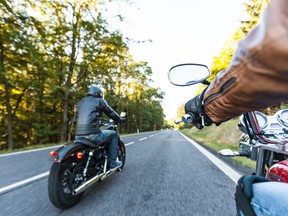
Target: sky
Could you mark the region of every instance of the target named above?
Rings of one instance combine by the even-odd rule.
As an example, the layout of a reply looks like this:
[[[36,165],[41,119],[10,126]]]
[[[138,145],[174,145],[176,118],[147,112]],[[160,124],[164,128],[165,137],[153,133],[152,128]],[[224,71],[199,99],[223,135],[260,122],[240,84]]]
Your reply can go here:
[[[185,87],[180,87],[174,86],[169,82],[167,74],[170,68],[176,64],[185,63],[199,63],[208,65],[210,67],[214,56],[219,55],[220,51],[226,40],[229,40],[231,36],[240,25],[240,21],[244,16],[243,0],[142,0],[131,0],[132,4],[124,1],[115,0],[107,5],[108,10],[106,16],[109,24],[122,32],[124,36],[141,41],[146,41],[150,40],[153,42],[137,43],[133,43],[129,45],[129,50],[133,57],[134,61],[146,61],[152,69],[154,82],[151,86],[160,88],[165,94],[162,106],[167,119],[175,118],[177,115],[177,109],[179,105],[185,103],[195,95],[195,91],[198,87],[193,86]],[[120,13],[124,18],[123,22],[117,21],[115,16]]]

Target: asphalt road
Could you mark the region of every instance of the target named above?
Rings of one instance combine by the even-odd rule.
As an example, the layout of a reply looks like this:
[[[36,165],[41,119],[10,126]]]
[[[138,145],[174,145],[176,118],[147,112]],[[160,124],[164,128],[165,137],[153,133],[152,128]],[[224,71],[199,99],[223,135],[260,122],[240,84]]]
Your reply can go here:
[[[47,192],[47,178],[51,163],[48,159],[49,152],[53,149],[44,149],[0,156],[0,215],[7,216],[27,216],[69,216],[73,215],[130,216],[182,216],[190,215],[195,216],[236,215],[234,199],[235,183],[239,175],[224,164],[216,165],[212,155],[205,156],[205,151],[200,149],[175,130],[167,130],[131,135],[122,137],[125,144],[127,153],[125,166],[122,171],[116,173],[106,180],[89,188],[76,206],[66,210],[59,210],[51,204]]]

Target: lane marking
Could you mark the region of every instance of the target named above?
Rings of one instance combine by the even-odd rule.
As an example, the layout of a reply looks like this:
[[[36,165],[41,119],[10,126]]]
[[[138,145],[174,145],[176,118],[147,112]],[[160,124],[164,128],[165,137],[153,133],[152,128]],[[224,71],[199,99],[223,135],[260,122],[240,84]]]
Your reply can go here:
[[[225,163],[214,155],[201,146],[191,139],[180,132],[179,133],[195,147],[212,162],[223,172],[235,183],[237,184],[238,180],[241,176],[241,174],[240,174]]]
[[[125,146],[128,146],[134,144],[136,142],[132,142],[125,144]]]
[[[142,141],[147,139],[147,137],[146,137],[139,139],[139,141]]]
[[[23,180],[7,186],[2,188],[0,188],[0,195],[8,191],[13,189],[27,184],[38,180],[45,177],[49,175],[49,171],[46,172],[27,179]]]

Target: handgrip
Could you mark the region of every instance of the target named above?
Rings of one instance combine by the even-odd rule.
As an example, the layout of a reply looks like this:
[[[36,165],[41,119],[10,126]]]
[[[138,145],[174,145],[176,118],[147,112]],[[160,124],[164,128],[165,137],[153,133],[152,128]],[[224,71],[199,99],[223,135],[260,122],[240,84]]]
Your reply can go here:
[[[178,119],[174,121],[175,124],[179,124],[183,122],[184,123],[186,124],[191,123],[193,122],[195,118],[193,113],[188,113],[190,114],[184,114],[186,115],[182,116],[182,119]]]
[[[182,116],[182,120],[185,124],[192,123],[195,119],[195,117],[193,113],[188,113],[190,114],[184,114],[186,115]]]
[[[182,119],[178,119],[174,121],[175,124],[179,124],[183,122]]]

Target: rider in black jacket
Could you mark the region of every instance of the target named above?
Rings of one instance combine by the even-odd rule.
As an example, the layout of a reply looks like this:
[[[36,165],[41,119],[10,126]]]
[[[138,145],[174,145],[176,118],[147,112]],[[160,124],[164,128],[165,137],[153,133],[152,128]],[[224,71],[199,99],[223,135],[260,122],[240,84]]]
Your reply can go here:
[[[110,144],[108,148],[108,164],[111,170],[120,167],[123,163],[120,161],[116,161],[117,156],[118,152],[118,140],[119,138],[116,131],[110,130],[100,130],[100,123],[103,112],[110,118],[117,122],[124,120],[113,110],[103,98],[103,91],[99,87],[95,86],[90,86],[87,96],[83,98],[77,103],[76,108],[77,112],[77,116],[76,137],[84,137],[89,139],[93,142],[98,143],[102,143],[108,140],[111,140]]]

